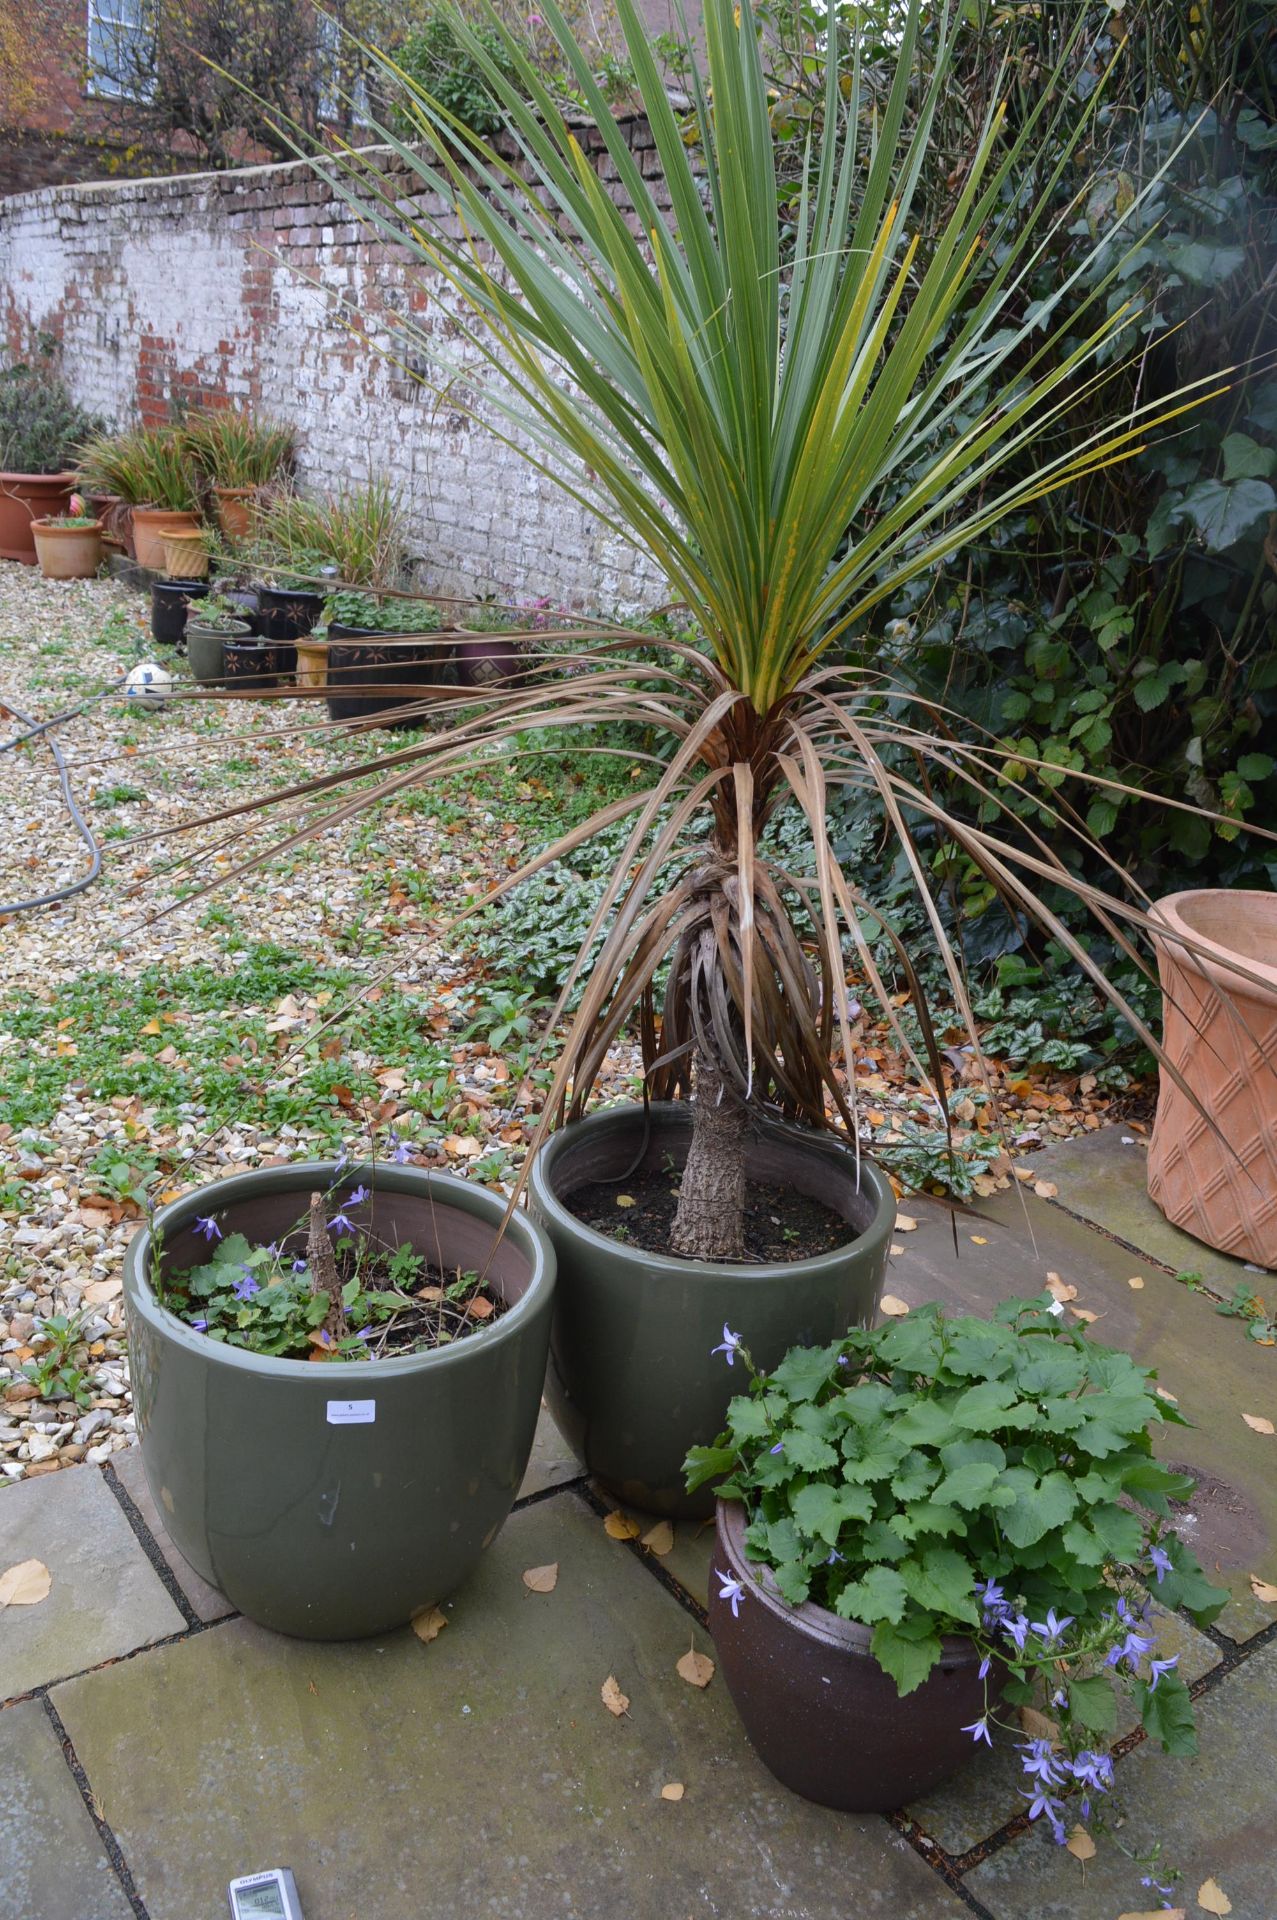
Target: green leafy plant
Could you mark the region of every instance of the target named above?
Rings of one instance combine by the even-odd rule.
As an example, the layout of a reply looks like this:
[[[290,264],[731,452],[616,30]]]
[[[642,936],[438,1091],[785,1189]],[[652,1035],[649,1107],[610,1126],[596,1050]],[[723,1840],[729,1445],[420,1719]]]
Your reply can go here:
[[[323,611],[323,621],[327,624],[334,622],[351,627],[365,628],[375,632],[395,634],[435,632],[442,628],[443,620],[439,608],[432,603],[399,595],[382,598],[359,592],[346,590],[328,596]]]
[[[1174,1530],[1170,1503],[1189,1496],[1194,1482],[1153,1458],[1152,1436],[1164,1423],[1187,1424],[1175,1406],[1157,1396],[1154,1373],[1060,1322],[1058,1305],[1046,1297],[1002,1303],[991,1319],[948,1316],[934,1304],[824,1348],[793,1348],[770,1374],[756,1373],[738,1338],[725,1327],[722,1352],[750,1372],[749,1392],[731,1400],[725,1434],[687,1456],[689,1489],[724,1476],[718,1495],[745,1503],[751,1578],[795,1606],[807,1600],[872,1630],[872,1652],[903,1696],[921,1685],[939,1661],[944,1634],[968,1635],[984,1655],[983,1675],[1006,1674],[1000,1697],[1011,1706],[1031,1704],[1043,1684],[1060,1738],[1028,1741],[1022,1750],[1044,1813],[1063,1840],[1062,1794],[1079,1786],[1102,1792],[1112,1780],[1111,1765],[1096,1767],[1095,1743],[1117,1731],[1115,1684],[1132,1692],[1147,1732],[1173,1754],[1196,1752],[1191,1703],[1175,1657],[1158,1660],[1147,1595],[1208,1625],[1227,1601]],[[972,1738],[987,1741],[1000,1689],[994,1679]],[[749,1605],[752,1586],[742,1584],[738,1604]]]
[[[221,594],[211,593],[192,601],[187,613],[186,626],[188,630],[193,627],[207,628],[217,631],[230,631],[247,626],[245,608]]]
[[[182,433],[196,465],[213,485],[228,488],[257,488],[279,479],[291,468],[295,449],[295,430],[289,425],[255,418],[249,414],[230,407],[189,414],[182,423]]]
[[[98,527],[99,523],[96,516],[89,514],[70,514],[66,515],[46,517],[41,523],[44,527],[63,530],[80,530]]]
[[[425,25],[407,38],[396,57],[397,64],[414,88],[429,94],[457,122],[457,131],[467,130],[486,139],[498,131],[504,121],[501,104],[477,61],[458,37],[449,8],[435,10]],[[506,75],[510,72],[499,33],[477,26],[473,30],[491,61]],[[397,130],[408,137],[414,137],[411,112],[397,108],[394,117]]]
[[[46,362],[13,365],[0,370],[0,471],[29,474],[59,473],[75,465],[75,450],[86,437],[101,428],[101,422],[78,405]]]
[[[286,576],[277,584],[308,585],[326,591],[334,581],[353,588],[394,587],[404,574],[407,558],[403,510],[393,489],[375,477],[362,487],[343,487],[320,498],[285,489],[262,503],[257,516],[254,540],[244,558],[245,566]]]
[[[90,437],[76,451],[76,465],[81,485],[85,490],[116,495],[129,505],[196,513],[199,506],[198,475],[180,428],[159,428],[140,428],[120,434],[101,433]]]
[[[92,1396],[87,1375],[76,1357],[76,1350],[83,1345],[86,1316],[82,1312],[69,1315],[49,1315],[40,1319],[31,1338],[32,1347],[38,1350],[35,1358],[23,1365],[22,1375],[37,1387],[41,1399],[52,1401],[69,1398],[81,1406],[89,1406]]]
[[[314,170],[375,230],[451,281],[464,300],[467,384],[533,461],[653,559],[689,610],[692,638],[591,637],[547,702],[538,686],[498,689],[425,742],[396,780],[419,783],[463,756],[471,767],[503,756],[512,732],[570,725],[601,751],[633,753],[618,728],[646,728],[669,744],[647,780],[577,831],[633,823],[559,1000],[571,1002],[597,934],[606,926],[558,1066],[542,1129],[581,1112],[614,1039],[635,1018],[654,1097],[692,1097],[694,1127],[671,1246],[685,1257],[741,1258],[745,1143],[753,1115],[767,1107],[814,1128],[854,1126],[847,1080],[854,1071],[844,939],[855,948],[889,1020],[896,1018],[865,933],[884,934],[881,911],[839,867],[829,842],[828,793],[841,787],[877,796],[931,929],[959,1021],[976,1035],[967,984],[915,837],[926,826],[950,840],[1015,911],[1042,925],[1151,1044],[1142,1022],[1044,896],[1080,885],[1049,839],[1000,834],[1002,770],[1016,764],[1067,842],[1078,829],[1052,808],[1050,771],[992,743],[956,740],[938,703],[911,694],[888,651],[840,667],[840,649],[897,596],[1015,512],[1128,456],[1189,400],[1164,397],[1070,433],[1081,396],[1092,397],[1132,315],[1119,298],[1124,226],[1140,198],[1113,215],[1085,263],[1019,317],[1015,297],[1053,229],[1051,196],[1021,189],[1046,141],[1049,179],[1066,169],[1103,97],[1081,23],[1011,118],[995,99],[981,112],[942,221],[915,223],[915,198],[963,29],[947,11],[928,16],[929,58],[917,82],[922,6],[902,9],[890,77],[872,105],[854,35],[850,87],[840,85],[840,22],[830,16],[820,139],[805,148],[796,213],[782,232],[770,98],[751,7],[710,0],[705,11],[709,90],[695,80],[696,160],[631,0],[617,6],[672,209],[658,202],[554,0],[543,10],[635,214],[630,226],[514,36],[502,34],[509,78],[461,20],[455,31],[501,102],[523,157],[517,165],[488,148],[457,157],[449,117],[422,89],[406,89],[418,146],[383,128],[394,155],[307,153]],[[810,883],[768,858],[761,838],[784,797],[801,810],[813,854]],[[1122,875],[1083,896],[1112,927],[1147,924]],[[933,767],[964,789],[978,819],[948,809],[930,780]],[[940,1058],[931,1045],[907,1054],[938,1100]],[[400,334],[434,366],[440,344],[403,314]],[[404,175],[423,187],[421,222],[402,218]],[[696,858],[671,859],[694,822]]]

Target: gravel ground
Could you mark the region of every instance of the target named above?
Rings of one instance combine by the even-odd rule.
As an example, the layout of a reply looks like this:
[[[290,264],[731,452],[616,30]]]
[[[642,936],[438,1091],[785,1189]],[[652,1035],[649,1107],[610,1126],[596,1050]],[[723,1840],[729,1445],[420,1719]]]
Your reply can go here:
[[[205,855],[189,873],[170,870],[189,850],[171,831],[188,817],[330,769],[372,748],[317,727],[323,708],[293,701],[258,706],[182,698],[151,712],[111,695],[57,729],[77,800],[103,847],[103,876],[66,904],[0,919],[0,1070],[27,1063],[62,1076],[56,1110],[33,1126],[0,1111],[0,1471],[12,1480],[107,1457],[134,1437],[119,1275],[125,1246],[141,1222],[137,1197],[101,1177],[112,1156],[157,1170],[161,1199],[216,1175],[331,1149],[341,1122],[356,1149],[359,1115],[337,1084],[315,1126],[304,1111],[289,1124],[263,1125],[263,1101],[316,1070],[320,1033],[335,1075],[379,1089],[376,1118],[411,1135],[419,1160],[498,1181],[521,1155],[534,1091],[481,1043],[457,1044],[462,1008],[478,968],[461,940],[442,946],[399,882],[428,876],[431,910],[458,906],[521,845],[517,828],[453,791],[449,822],[388,802],[371,826],[348,823],[209,897],[181,898],[183,883],[219,877],[278,835],[281,826],[245,821],[197,837]],[[109,686],[137,659],[160,657],[191,687],[178,663],[149,639],[147,603],[112,582],[50,583],[28,568],[0,562],[0,698],[40,722]],[[35,1038],[13,1030],[22,1017],[97,975],[102,1005],[125,1006],[158,978],[211,966],[226,974],[229,998],[254,943],[266,941],[320,968],[353,972],[370,999],[340,1022],[341,994],[289,989],[267,1004],[234,1004],[230,1032],[275,1055],[241,1103],[206,1099],[209,1023],[218,1049],[226,1020],[218,1006],[138,1021],[138,1051],[118,1053],[112,1092],[74,1080],[76,1055],[103,1058],[93,997]],[[87,853],[66,813],[51,752],[41,740],[0,755],[0,905],[69,884],[87,871]],[[448,1072],[446,1091],[414,1069],[414,1056],[360,1046],[371,1004],[388,1000],[408,1010]],[[83,1316],[67,1356],[83,1377],[82,1400],[43,1398],[22,1368],[49,1356],[46,1318]],[[192,1061],[186,1100],[151,1100],[130,1089],[128,1066],[178,1075]],[[0,740],[14,737],[18,722],[0,718]]]

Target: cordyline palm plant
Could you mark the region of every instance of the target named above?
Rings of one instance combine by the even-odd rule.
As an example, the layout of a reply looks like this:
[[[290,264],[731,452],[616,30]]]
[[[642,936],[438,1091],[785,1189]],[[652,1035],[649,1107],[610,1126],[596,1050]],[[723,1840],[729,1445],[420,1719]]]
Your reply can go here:
[[[632,225],[605,189],[551,95],[508,33],[500,67],[461,20],[456,29],[504,106],[511,147],[457,144],[450,115],[413,85],[404,89],[422,146],[385,136],[395,153],[308,157],[364,220],[453,284],[472,354],[496,376],[483,393],[520,451],[657,563],[689,609],[701,643],[659,645],[637,681],[631,632],[579,645],[550,693],[530,675],[469,705],[456,724],[383,761],[383,784],[307,821],[288,842],[433,774],[508,758],[510,734],[575,727],[597,749],[618,722],[665,731],[673,750],[649,785],[604,809],[505,883],[508,887],[621,817],[633,825],[559,1006],[581,991],[542,1126],[578,1114],[618,1033],[637,1017],[651,1095],[693,1099],[693,1133],[673,1235],[673,1251],[701,1259],[741,1257],[744,1147],[752,1116],[769,1109],[814,1128],[857,1130],[844,938],[853,943],[870,986],[895,1020],[861,923],[880,919],[832,854],[825,821],[831,785],[876,795],[914,877],[961,1017],[975,1035],[961,962],[946,935],[913,834],[922,822],[953,838],[1015,908],[1042,923],[1150,1038],[1036,890],[1052,881],[1079,892],[1131,952],[1120,922],[1148,925],[1143,909],[1078,880],[1042,838],[1005,839],[944,810],[934,786],[955,780],[997,816],[999,782],[1033,778],[987,739],[964,745],[940,711],[911,701],[886,670],[845,670],[832,650],[903,586],[1037,496],[1136,450],[1155,420],[1149,410],[1070,446],[1068,409],[1097,382],[1095,352],[1129,316],[1105,312],[1109,280],[1060,289],[1060,308],[1017,320],[1020,287],[1049,235],[1053,197],[1088,111],[1061,70],[1046,77],[1017,130],[991,111],[927,257],[910,236],[910,208],[951,57],[950,22],[933,19],[932,61],[916,81],[920,7],[903,17],[895,80],[871,113],[856,56],[844,99],[831,12],[823,132],[806,156],[791,254],[783,251],[768,97],[749,0],[706,0],[708,86],[697,97],[698,150],[669,103],[632,0],[617,2],[673,211],[664,213],[552,0],[540,0],[636,216]],[[802,809],[814,853],[814,878],[788,873],[759,849],[765,826],[783,801]],[[1057,159],[1035,202],[1021,204],[1028,160],[1047,139]],[[581,987],[587,953],[604,931],[603,947]],[[432,188],[415,212],[404,187]],[[1061,809],[1060,835],[1083,832]]]

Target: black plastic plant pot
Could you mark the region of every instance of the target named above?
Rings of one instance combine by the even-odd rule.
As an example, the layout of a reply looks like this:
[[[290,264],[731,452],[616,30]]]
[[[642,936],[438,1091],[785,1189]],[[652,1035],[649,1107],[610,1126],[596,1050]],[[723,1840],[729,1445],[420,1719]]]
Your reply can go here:
[[[505,1208],[502,1198],[453,1176],[393,1165],[348,1167],[337,1195],[363,1181],[375,1190],[355,1217],[392,1245],[406,1243],[446,1270],[483,1271],[508,1310],[464,1338],[432,1351],[380,1360],[309,1363],[249,1353],[206,1338],[158,1304],[150,1281],[157,1238],[164,1273],[185,1270],[208,1257],[194,1219],[212,1213],[226,1232],[241,1231],[257,1245],[279,1238],[305,1218],[311,1191],[333,1189],[339,1170],[330,1162],[254,1171],[215,1183],[168,1205],[128,1246],[124,1282],[135,1409],[145,1472],[166,1529],[184,1557],[250,1619],[282,1633],[313,1639],[356,1638],[389,1631],[462,1585],[510,1511],[528,1462],[541,1399],[554,1291],[555,1258],[543,1234],[519,1213],[498,1241]]]
[[[280,589],[263,586],[257,589],[258,604],[256,622],[258,631],[263,638],[278,641],[290,641],[313,630],[319,620],[325,601],[325,595],[307,590]]]
[[[271,688],[292,682],[296,669],[296,647],[294,643],[272,642],[257,639],[227,640],[224,649],[224,670],[227,681],[248,690]]]
[[[714,1353],[728,1324],[763,1370],[775,1366],[791,1346],[829,1344],[854,1324],[870,1325],[877,1310],[896,1212],[895,1196],[883,1174],[837,1139],[774,1121],[762,1120],[747,1148],[746,1178],[793,1189],[830,1207],[848,1222],[848,1243],[820,1256],[776,1264],[709,1263],[652,1253],[601,1234],[573,1215],[567,1202],[575,1188],[686,1160],[691,1134],[691,1108],[683,1103],[652,1103],[647,1134],[643,1107],[627,1104],[589,1115],[553,1135],[530,1172],[529,1209],[547,1231],[557,1257],[558,1290],[547,1387],[547,1400],[562,1433],[589,1471],[623,1502],[663,1515],[704,1518],[714,1510],[713,1488],[685,1492],[682,1465],[691,1445],[712,1443],[724,1426],[728,1401],[748,1385],[742,1370]]]
[[[809,1602],[790,1607],[777,1590],[770,1569],[749,1562],[744,1541],[748,1517],[742,1504],[718,1502],[714,1566],[742,1584],[734,1605],[713,1582],[708,1621],[722,1674],[752,1745],[773,1775],[791,1790],[819,1804],[849,1812],[889,1812],[929,1792],[981,1754],[968,1728],[999,1701],[1007,1675],[999,1666],[982,1682],[979,1649],[965,1636],[944,1636],[939,1660],[926,1680],[904,1698],[871,1652],[872,1629]]]
[[[180,647],[184,640],[187,614],[192,602],[206,596],[210,590],[208,582],[165,579],[158,579],[151,583],[151,632],[157,643],[173,647]]]
[[[378,718],[379,726],[420,727],[426,717],[422,702],[430,688],[455,683],[454,649],[457,636],[448,632],[417,636],[394,636],[381,630],[354,627],[333,621],[328,626],[327,678],[329,715],[333,721],[361,721],[393,714],[393,719]]]

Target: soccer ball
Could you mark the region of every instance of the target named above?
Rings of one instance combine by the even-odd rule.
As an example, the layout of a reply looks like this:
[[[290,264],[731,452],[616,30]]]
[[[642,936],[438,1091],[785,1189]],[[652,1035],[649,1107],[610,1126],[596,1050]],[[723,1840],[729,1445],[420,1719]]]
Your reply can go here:
[[[142,705],[155,706],[164,704],[170,696],[174,684],[172,675],[162,666],[153,662],[141,662],[131,669],[125,681],[125,693],[127,698]]]

